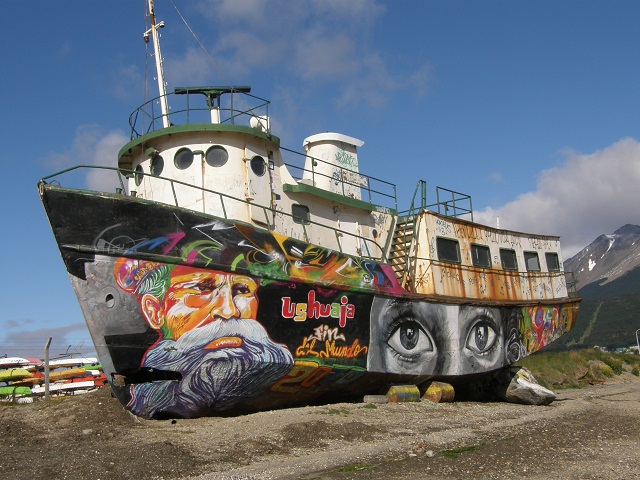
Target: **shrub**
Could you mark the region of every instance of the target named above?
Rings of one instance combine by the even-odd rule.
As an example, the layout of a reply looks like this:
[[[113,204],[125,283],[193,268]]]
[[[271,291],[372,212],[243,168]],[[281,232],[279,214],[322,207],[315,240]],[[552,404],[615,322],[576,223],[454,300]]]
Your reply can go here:
[[[603,358],[603,361],[611,368],[612,372],[618,375],[622,374],[624,370],[623,367],[623,361],[610,355]]]

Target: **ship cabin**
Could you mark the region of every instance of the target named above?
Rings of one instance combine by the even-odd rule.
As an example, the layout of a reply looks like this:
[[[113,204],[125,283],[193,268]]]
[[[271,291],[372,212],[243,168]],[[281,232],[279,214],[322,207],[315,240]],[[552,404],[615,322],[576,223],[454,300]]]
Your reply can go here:
[[[419,182],[411,208],[398,213],[395,185],[359,172],[358,150],[365,142],[343,134],[328,132],[309,136],[302,142],[303,153],[281,147],[279,138],[272,134],[267,101],[250,94],[250,87],[178,87],[168,96],[173,109],[164,114],[157,112],[158,99],[151,100],[134,111],[130,117],[131,139],[119,152],[118,168],[128,176],[128,195],[176,206],[265,229],[328,249],[391,265],[401,285],[411,293],[444,297],[509,301],[561,299],[568,296],[558,237],[534,235],[502,230],[474,223],[470,197],[445,189],[437,189],[438,201],[430,206],[426,201],[424,182]]]

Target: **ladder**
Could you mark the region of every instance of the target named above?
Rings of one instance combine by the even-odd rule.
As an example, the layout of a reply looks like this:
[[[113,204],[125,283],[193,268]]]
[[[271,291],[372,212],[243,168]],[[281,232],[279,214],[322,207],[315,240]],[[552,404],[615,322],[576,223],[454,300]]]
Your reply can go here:
[[[391,266],[395,273],[401,285],[411,291],[411,274],[409,267],[411,257],[412,247],[414,243],[416,223],[416,215],[408,215],[406,216],[398,217],[395,230],[389,258]]]

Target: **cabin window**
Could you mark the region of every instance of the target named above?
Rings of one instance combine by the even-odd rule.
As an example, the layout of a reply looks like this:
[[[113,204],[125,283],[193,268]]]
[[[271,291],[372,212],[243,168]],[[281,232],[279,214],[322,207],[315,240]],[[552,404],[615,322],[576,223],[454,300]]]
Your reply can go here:
[[[220,167],[226,164],[228,160],[229,156],[227,150],[223,147],[219,145],[216,145],[209,148],[206,153],[205,157],[207,164],[213,167]]]
[[[547,270],[550,272],[555,272],[560,271],[560,267],[558,254],[554,252],[546,252],[545,255],[546,262],[547,266]]]
[[[266,171],[266,166],[264,158],[260,156],[254,156],[251,160],[250,165],[251,163],[251,168],[254,174],[259,177],[264,175]]]
[[[490,250],[488,246],[483,245],[471,244],[471,250],[472,262],[473,266],[481,268],[491,268],[491,259]]]
[[[164,167],[164,160],[162,156],[160,155],[156,155],[152,158],[151,165],[151,174],[155,176],[159,176],[162,174]]]
[[[500,249],[500,253],[501,263],[504,270],[518,270],[517,263],[516,254],[514,250],[510,249]]]
[[[142,165],[138,164],[135,169],[134,179],[135,181],[135,185],[138,186],[142,183],[143,175],[143,170]]]
[[[527,271],[540,271],[540,266],[538,254],[537,252],[524,252],[524,257]]]
[[[446,238],[442,238],[438,237],[436,240],[436,245],[438,257],[440,261],[452,263],[460,263],[460,252],[459,245],[458,241]]]
[[[296,204],[292,204],[292,214],[294,222],[300,224],[306,224],[310,223],[310,212],[308,207],[304,205]]]
[[[194,156],[193,152],[188,148],[180,148],[176,153],[174,159],[174,163],[176,167],[180,170],[184,170],[190,167],[193,162]]]

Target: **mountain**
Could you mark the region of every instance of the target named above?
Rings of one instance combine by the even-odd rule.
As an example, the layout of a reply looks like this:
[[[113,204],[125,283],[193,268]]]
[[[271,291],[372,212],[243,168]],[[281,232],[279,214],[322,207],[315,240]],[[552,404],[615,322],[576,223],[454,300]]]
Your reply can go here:
[[[593,242],[564,263],[565,272],[573,272],[578,289],[577,294],[583,298],[577,323],[573,330],[552,345],[552,349],[590,347],[597,345],[612,348],[636,345],[636,332],[640,327],[640,226],[627,224],[610,234],[599,235]]]
[[[573,272],[579,288],[583,288],[594,281],[602,284],[613,281],[636,267],[640,266],[640,226],[627,224],[617,230],[612,234],[604,234],[599,236],[588,246],[564,263],[565,271]]]

